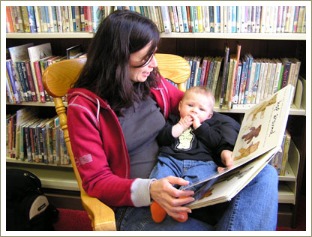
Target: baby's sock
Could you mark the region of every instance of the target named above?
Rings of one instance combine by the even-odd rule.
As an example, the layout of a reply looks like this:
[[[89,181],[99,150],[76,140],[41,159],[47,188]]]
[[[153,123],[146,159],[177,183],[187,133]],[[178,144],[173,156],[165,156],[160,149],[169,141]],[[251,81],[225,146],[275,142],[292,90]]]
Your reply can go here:
[[[151,204],[150,208],[151,212],[152,218],[154,221],[154,222],[158,223],[162,222],[165,218],[167,213],[166,212],[157,202],[153,201]]]
[[[167,214],[166,212],[157,202],[153,201],[150,207],[152,218],[154,221],[154,222],[158,223],[162,222],[165,218]],[[183,218],[174,218],[176,221],[181,222],[185,222],[188,218],[188,213],[186,212],[181,212],[180,215],[183,215]]]

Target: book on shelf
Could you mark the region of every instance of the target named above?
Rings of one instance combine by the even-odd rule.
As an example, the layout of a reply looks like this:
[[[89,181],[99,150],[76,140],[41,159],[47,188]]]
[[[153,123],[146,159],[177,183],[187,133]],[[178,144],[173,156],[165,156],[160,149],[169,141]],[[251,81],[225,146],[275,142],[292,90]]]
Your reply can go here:
[[[279,174],[279,175],[284,176],[286,171],[286,165],[288,161],[288,156],[291,139],[291,136],[288,130],[286,129],[284,137],[284,145],[282,151],[282,159],[281,168]]]
[[[38,101],[42,102],[46,102],[45,99],[45,93],[40,75],[41,71],[38,64],[40,59],[42,59],[52,55],[52,50],[50,42],[34,46],[28,48],[28,51],[30,63],[33,79],[35,82],[35,87]]]
[[[234,59],[233,60],[233,71],[232,76],[230,80],[229,92],[228,103],[228,107],[231,108],[234,100],[233,96],[235,95],[236,89],[236,85],[238,70],[239,60],[240,62],[241,45],[239,44],[237,44],[236,50],[236,54]]]
[[[27,43],[29,44],[25,44],[8,48],[9,54],[12,61],[12,71],[18,84],[19,89],[22,95],[22,101],[32,101],[32,93],[30,88],[29,81],[26,69],[26,66],[21,64],[29,59],[28,52],[28,48],[34,45],[33,43]]]
[[[22,94],[20,88],[20,86],[17,80],[17,74],[16,76],[14,69],[13,71],[12,61],[11,59],[7,59],[6,62],[6,77],[7,83],[8,83],[10,88],[12,88],[12,91],[15,104],[16,103],[21,103],[23,99],[22,98]]]
[[[244,116],[238,136],[232,155],[234,161],[232,167],[226,168],[221,172],[216,172],[200,182],[188,185],[183,189],[189,189],[199,187],[194,196],[195,201],[186,205],[193,209],[228,201],[230,200],[239,192],[267,165],[273,157],[281,148],[288,118],[294,88],[291,84],[287,86],[267,99],[262,101],[258,104],[247,110]]]
[[[67,59],[72,59],[77,58],[83,54],[82,46],[79,44],[80,45],[75,45],[70,47],[66,49],[66,55]]]
[[[229,57],[230,49],[227,45],[225,48],[223,62],[222,78],[221,85],[221,89],[219,103],[219,107],[222,108],[224,103],[225,103],[225,99],[227,84],[227,80],[229,69]]]
[[[302,88],[301,101],[301,107],[304,109],[306,109],[306,79],[301,76],[299,76],[298,81],[300,80],[302,84]]]

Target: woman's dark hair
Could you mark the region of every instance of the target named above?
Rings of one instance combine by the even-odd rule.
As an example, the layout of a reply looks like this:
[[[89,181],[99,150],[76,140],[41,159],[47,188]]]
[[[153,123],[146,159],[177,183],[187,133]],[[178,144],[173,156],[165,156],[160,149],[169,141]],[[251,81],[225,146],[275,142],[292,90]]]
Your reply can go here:
[[[153,54],[157,46],[160,38],[157,26],[149,19],[135,12],[127,10],[117,10],[105,18],[101,23],[89,47],[87,54],[87,61],[74,87],[79,88],[85,88],[93,92],[103,99],[107,100],[110,105],[115,112],[119,113],[120,109],[130,107],[138,99],[144,99],[150,92],[150,88],[156,85],[156,80],[157,70],[153,71],[144,83],[134,83],[130,80],[129,71],[129,64],[130,54],[139,51],[151,42],[150,48],[146,58]]]

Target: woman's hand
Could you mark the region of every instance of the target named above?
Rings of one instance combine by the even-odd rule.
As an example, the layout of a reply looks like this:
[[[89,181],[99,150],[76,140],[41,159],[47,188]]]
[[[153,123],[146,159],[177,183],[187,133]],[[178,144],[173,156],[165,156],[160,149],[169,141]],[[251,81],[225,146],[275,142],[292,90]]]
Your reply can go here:
[[[173,185],[185,186],[189,182],[179,177],[168,176],[170,177],[163,178],[155,181],[151,183],[150,190],[151,198],[155,201],[162,207],[164,208],[168,215],[176,219],[181,219],[186,216],[184,216],[178,213],[184,212],[191,213],[191,209],[182,205],[184,205],[195,200],[192,196],[194,192],[189,190],[185,191],[176,189]]]
[[[232,151],[228,150],[223,150],[221,153],[221,159],[222,163],[227,167],[218,167],[218,172],[222,172],[223,170],[227,168],[231,168],[233,166],[233,162]]]

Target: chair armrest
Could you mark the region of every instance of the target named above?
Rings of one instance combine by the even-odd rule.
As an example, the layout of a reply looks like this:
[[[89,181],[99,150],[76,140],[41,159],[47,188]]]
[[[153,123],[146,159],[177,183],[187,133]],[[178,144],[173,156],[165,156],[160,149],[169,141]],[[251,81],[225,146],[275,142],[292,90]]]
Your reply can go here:
[[[116,231],[115,215],[113,210],[98,199],[97,198],[88,196],[82,188],[81,192],[81,196],[82,204],[84,208],[87,212],[89,216],[92,221],[91,223],[93,230],[100,231]]]

